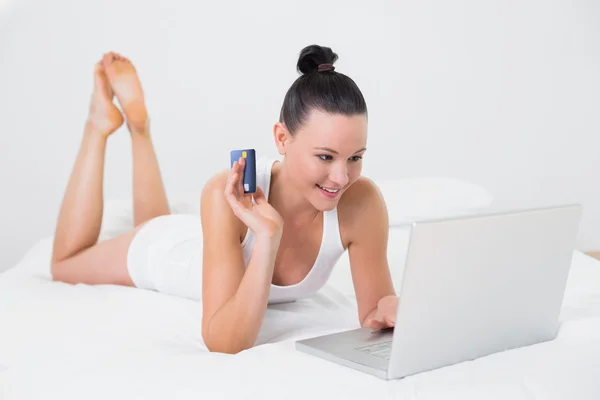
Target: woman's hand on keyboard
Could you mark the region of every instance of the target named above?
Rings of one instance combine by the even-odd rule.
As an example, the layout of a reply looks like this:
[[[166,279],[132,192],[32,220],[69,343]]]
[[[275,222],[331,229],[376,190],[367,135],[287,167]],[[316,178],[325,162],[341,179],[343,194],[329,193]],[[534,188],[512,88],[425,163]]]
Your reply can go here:
[[[367,325],[374,330],[379,330],[394,327],[396,318],[398,301],[398,296],[387,296],[380,299],[375,313],[371,319],[367,321]]]

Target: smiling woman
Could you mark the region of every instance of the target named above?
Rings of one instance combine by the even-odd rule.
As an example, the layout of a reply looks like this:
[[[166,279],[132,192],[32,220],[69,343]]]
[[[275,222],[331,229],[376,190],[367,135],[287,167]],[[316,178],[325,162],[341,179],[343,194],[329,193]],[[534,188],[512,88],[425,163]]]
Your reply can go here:
[[[315,108],[305,119],[302,126],[294,133],[290,133],[285,122],[279,122],[275,127],[275,140],[280,154],[285,156],[286,169],[284,171],[284,179],[289,180],[315,209],[329,210],[336,206],[336,202],[327,201],[339,199],[348,188],[357,181],[361,175],[362,167],[362,158],[366,150],[367,132],[367,120],[364,114],[347,116],[338,114],[332,114]]]
[[[310,45],[301,50],[296,68],[300,75],[286,93],[279,117],[273,128],[274,143],[283,160],[262,158],[257,161],[257,191],[246,195],[242,186],[245,160],[234,161],[232,168],[215,174],[204,187],[200,201],[202,215],[171,215],[150,135],[150,125],[141,84],[131,61],[117,53],[106,53],[94,68],[94,91],[80,150],[64,198],[57,224],[52,259],[52,273],[55,280],[73,283],[126,285],[195,299],[203,302],[202,336],[209,351],[235,353],[253,346],[260,330],[268,303],[292,301],[312,294],[324,286],[335,264],[344,252],[348,250],[361,325],[378,329],[393,326],[397,302],[387,262],[388,215],[381,193],[372,181],[362,176],[362,161],[367,145],[367,108],[362,93],[351,78],[336,71],[334,65],[338,56],[328,47]],[[97,243],[102,217],[102,171],[107,140],[125,122],[131,134],[134,166],[134,228],[126,234]],[[122,114],[112,101],[115,97],[121,105]]]

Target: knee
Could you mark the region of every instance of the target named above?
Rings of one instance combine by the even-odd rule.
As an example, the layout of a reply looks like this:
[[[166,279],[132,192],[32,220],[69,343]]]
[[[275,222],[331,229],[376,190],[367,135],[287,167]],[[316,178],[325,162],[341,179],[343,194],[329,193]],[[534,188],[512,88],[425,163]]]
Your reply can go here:
[[[62,281],[61,276],[60,262],[54,261],[55,260],[51,261],[50,266],[51,277],[53,281]]]
[[[50,268],[51,276],[52,280],[58,282],[71,283],[73,283],[68,280],[68,276],[65,272],[64,264],[62,261],[58,261],[52,260],[51,263]]]

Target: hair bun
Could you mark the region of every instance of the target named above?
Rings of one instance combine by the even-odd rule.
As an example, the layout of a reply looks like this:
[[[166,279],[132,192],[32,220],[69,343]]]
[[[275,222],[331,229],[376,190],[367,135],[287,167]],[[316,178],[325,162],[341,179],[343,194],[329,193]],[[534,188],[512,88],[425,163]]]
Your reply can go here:
[[[300,52],[299,58],[297,64],[297,69],[300,73],[305,74],[331,70],[334,69],[333,65],[338,58],[337,54],[333,52],[331,48],[317,45],[309,45]],[[321,66],[321,69],[318,67]]]

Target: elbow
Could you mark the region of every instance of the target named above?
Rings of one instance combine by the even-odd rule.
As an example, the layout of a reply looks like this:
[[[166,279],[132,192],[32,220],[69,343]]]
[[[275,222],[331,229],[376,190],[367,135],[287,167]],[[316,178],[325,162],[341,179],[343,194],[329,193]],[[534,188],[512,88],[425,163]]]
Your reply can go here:
[[[50,265],[51,280],[55,282],[59,282],[71,284],[79,283],[69,276],[67,271],[64,267],[64,263],[61,261],[52,261]]]
[[[236,348],[235,348],[231,346],[217,346],[206,344],[206,346],[209,352],[214,353],[219,353],[223,354],[234,355],[246,349]]]
[[[256,321],[247,318],[244,314],[244,309],[240,309],[231,298],[227,305],[210,314],[204,314],[202,324],[202,337],[205,347],[211,352],[215,352],[229,354],[236,354],[253,347],[257,338],[257,328]]]
[[[225,340],[214,341],[208,340],[204,336],[204,343],[209,352],[215,353],[219,353],[233,355],[237,354],[252,347],[238,344],[233,341]]]
[[[228,354],[234,355],[245,350],[249,349],[254,345],[250,341],[243,337],[236,337],[235,332],[233,335],[229,335],[224,332],[213,332],[210,335],[207,328],[202,330],[202,337],[205,346],[209,352]]]

